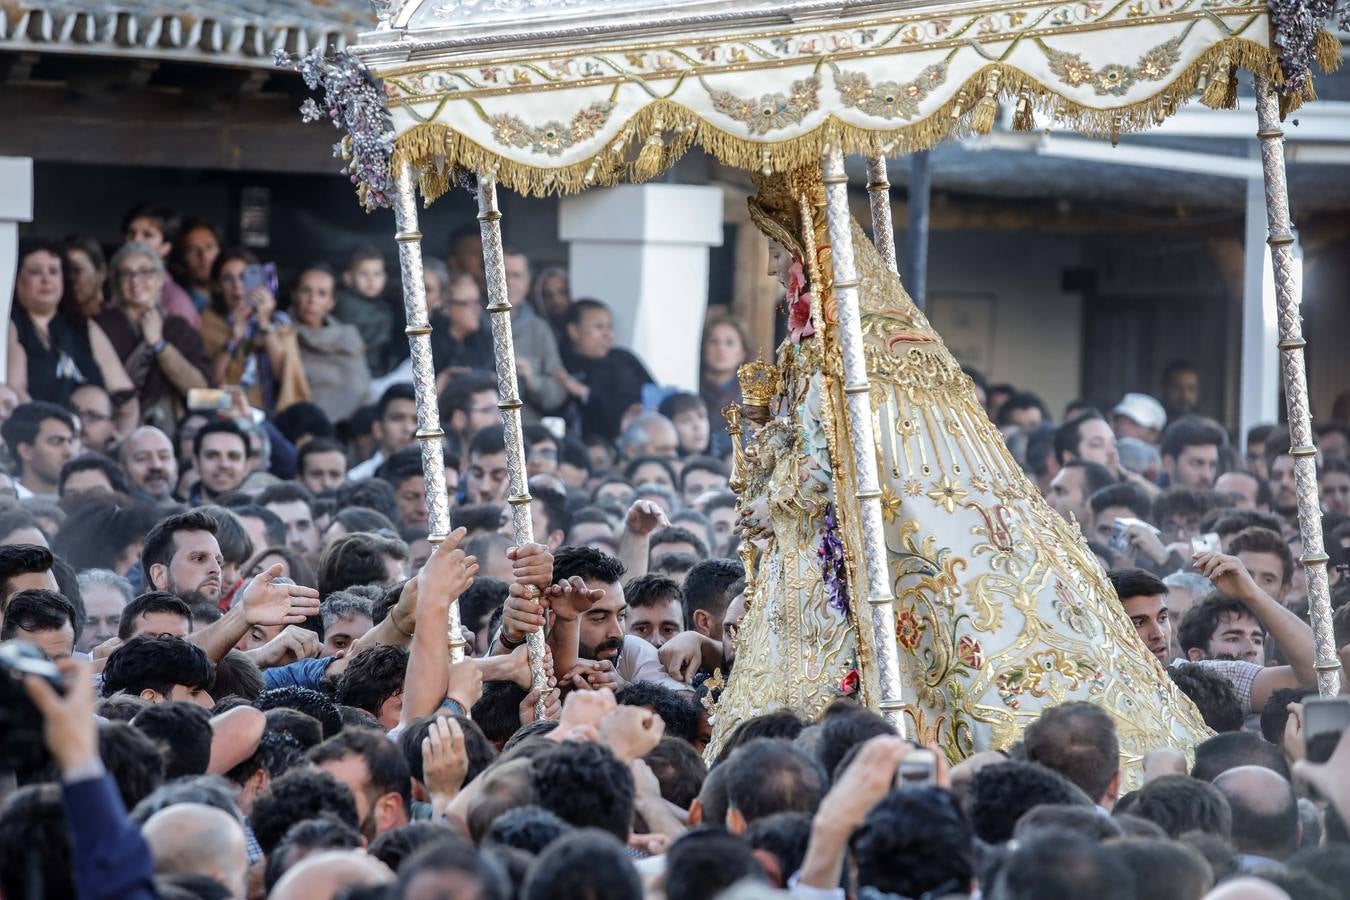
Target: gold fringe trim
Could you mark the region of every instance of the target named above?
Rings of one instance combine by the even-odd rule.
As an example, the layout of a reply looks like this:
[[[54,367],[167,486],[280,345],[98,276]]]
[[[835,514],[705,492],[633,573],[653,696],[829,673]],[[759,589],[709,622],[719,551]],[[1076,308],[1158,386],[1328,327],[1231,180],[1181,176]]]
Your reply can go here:
[[[421,123],[396,138],[394,165],[406,160],[422,172],[418,185],[428,204],[449,189],[449,172],[455,165],[476,172],[493,171],[499,183],[529,197],[576,193],[589,187],[647,180],[665,171],[695,143],[726,165],[751,171],[780,172],[818,163],[824,148],[837,143],[846,153],[893,157],[931,148],[951,137],[965,136],[992,125],[999,97],[1019,98],[1014,128],[1033,127],[1032,108],[1040,110],[1059,127],[1093,136],[1113,137],[1150,127],[1176,112],[1200,88],[1221,105],[1236,99],[1233,73],[1238,67],[1262,76],[1276,86],[1284,82],[1275,51],[1242,38],[1230,38],[1211,47],[1150,98],[1124,107],[1101,109],[1080,105],[1018,69],[995,63],[974,74],[954,92],[953,97],[922,120],[891,130],[856,127],[832,117],[809,133],[775,143],[752,140],[714,126],[683,105],[670,100],[657,100],[634,115],[608,144],[591,158],[556,168],[537,167],[510,160],[440,123]],[[1314,96],[1310,81],[1302,96],[1280,95],[1287,113]]]
[[[1325,73],[1329,74],[1338,70],[1342,63],[1342,49],[1339,39],[1331,32],[1324,29],[1319,32],[1316,38],[1315,59],[1319,68]]]

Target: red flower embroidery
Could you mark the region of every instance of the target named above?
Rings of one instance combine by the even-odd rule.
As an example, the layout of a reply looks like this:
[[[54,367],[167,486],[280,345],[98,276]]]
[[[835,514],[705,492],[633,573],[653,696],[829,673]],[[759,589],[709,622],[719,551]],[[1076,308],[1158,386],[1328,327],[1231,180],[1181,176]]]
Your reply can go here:
[[[843,696],[852,696],[856,694],[858,690],[860,682],[860,676],[857,669],[852,669],[846,675],[841,682],[839,689],[839,693]]]
[[[960,660],[963,664],[972,669],[978,669],[982,667],[984,661],[982,647],[979,642],[967,635],[960,638],[957,645],[957,653]]]
[[[811,318],[812,294],[806,290],[806,278],[801,262],[794,261],[788,273],[787,294],[789,313],[789,336],[794,344],[799,344],[804,339],[814,334],[814,327]]]
[[[912,652],[919,643],[922,631],[922,627],[915,615],[909,611],[903,611],[897,614],[896,629],[897,640],[904,649]]]

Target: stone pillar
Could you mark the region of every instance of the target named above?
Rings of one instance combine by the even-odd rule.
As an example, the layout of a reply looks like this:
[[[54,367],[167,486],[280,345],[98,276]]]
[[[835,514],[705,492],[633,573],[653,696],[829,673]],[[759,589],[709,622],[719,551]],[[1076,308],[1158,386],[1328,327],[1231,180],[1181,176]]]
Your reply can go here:
[[[559,237],[569,244],[569,279],[573,298],[591,297],[607,303],[613,311],[616,345],[630,349],[646,364],[654,379],[661,384],[697,392],[701,333],[708,302],[708,248],[722,245],[722,191],[714,186],[648,184],[617,186],[562,198],[559,215]]]
[[[18,226],[20,222],[30,222],[33,216],[33,183],[32,160],[27,158],[0,157],[0,314],[8,324],[18,261]],[[7,358],[7,343],[0,343],[0,379],[5,377]]]

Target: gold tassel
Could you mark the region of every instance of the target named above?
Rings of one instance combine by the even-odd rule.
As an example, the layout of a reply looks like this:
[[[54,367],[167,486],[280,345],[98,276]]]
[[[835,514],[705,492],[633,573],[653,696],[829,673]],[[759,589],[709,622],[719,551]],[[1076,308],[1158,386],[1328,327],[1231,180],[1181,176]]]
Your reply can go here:
[[[997,115],[998,108],[996,98],[998,92],[1000,77],[999,69],[994,69],[987,78],[984,94],[975,106],[972,119],[972,125],[975,132],[979,134],[987,134],[991,132]]]
[[[1315,57],[1317,64],[1322,71],[1329,74],[1338,70],[1342,62],[1342,52],[1340,42],[1330,31],[1324,29],[1318,32],[1315,45]]]
[[[1230,108],[1224,106],[1225,100],[1229,92],[1231,74],[1229,60],[1226,56],[1219,60],[1214,76],[1210,79],[1203,89],[1201,96],[1201,102],[1206,106],[1212,109]]]
[[[1034,130],[1035,126],[1032,103],[1028,94],[1024,92],[1020,95],[1015,107],[1012,125],[1013,131],[1026,132]]]
[[[1230,66],[1228,75],[1227,88],[1223,100],[1223,109],[1238,109],[1238,68],[1235,66]]]
[[[652,121],[651,130],[640,152],[634,165],[633,172],[635,180],[642,181],[648,180],[661,173],[664,156],[663,134],[664,128],[664,119],[659,111],[654,116]]]

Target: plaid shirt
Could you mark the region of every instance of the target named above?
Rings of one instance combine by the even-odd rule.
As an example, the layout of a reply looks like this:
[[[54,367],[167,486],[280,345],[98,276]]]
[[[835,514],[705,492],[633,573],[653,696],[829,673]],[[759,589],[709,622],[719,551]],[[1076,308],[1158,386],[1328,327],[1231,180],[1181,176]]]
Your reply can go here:
[[[1252,696],[1255,679],[1263,669],[1261,665],[1241,660],[1199,660],[1198,664],[1226,678],[1233,687],[1244,716],[1262,711],[1252,709]],[[1178,659],[1173,665],[1186,662],[1188,660]]]

